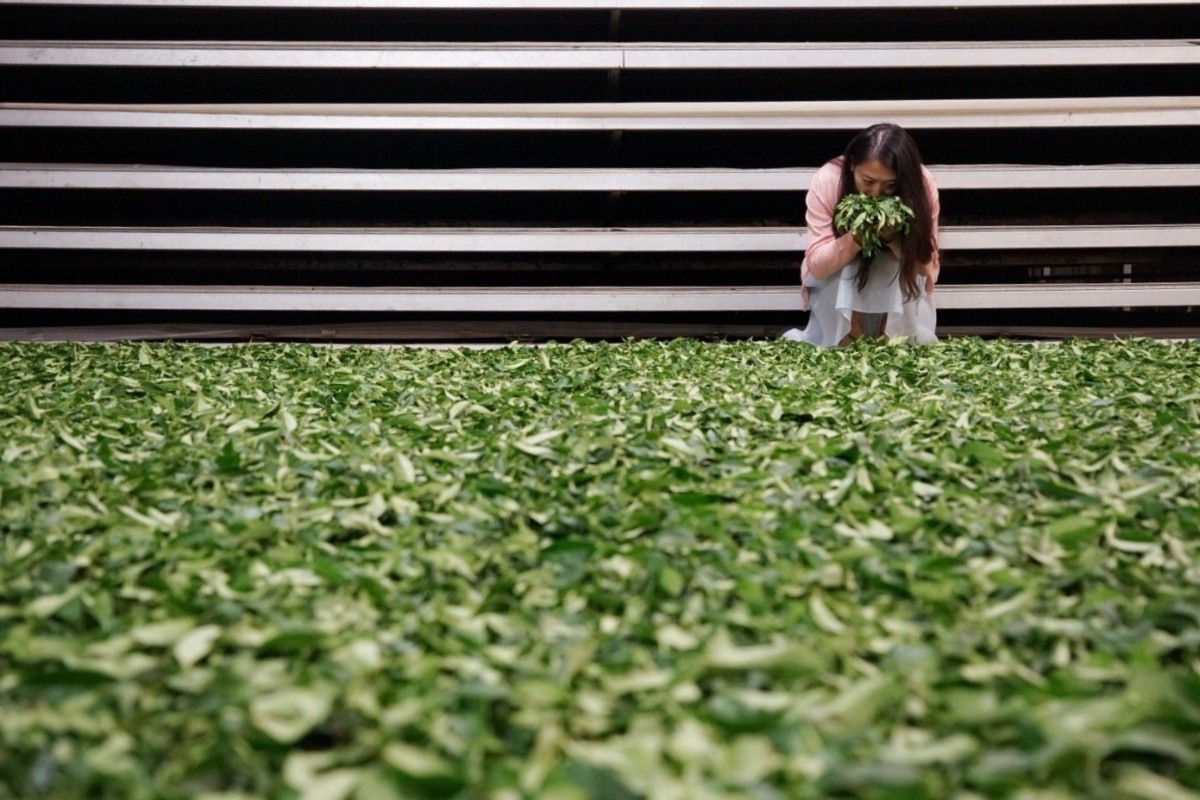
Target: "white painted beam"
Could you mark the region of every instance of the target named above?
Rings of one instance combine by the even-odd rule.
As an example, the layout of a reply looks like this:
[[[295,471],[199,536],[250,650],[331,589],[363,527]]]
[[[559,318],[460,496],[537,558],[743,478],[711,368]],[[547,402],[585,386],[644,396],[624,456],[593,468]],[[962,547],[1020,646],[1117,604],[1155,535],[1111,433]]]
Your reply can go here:
[[[1132,97],[776,102],[529,104],[189,104],[133,105],[0,103],[0,126],[37,127],[219,129],[557,131],[660,130],[734,130],[859,129],[884,119],[912,129],[1082,128],[1120,126],[1200,126],[1200,96],[1146,96]]]
[[[466,313],[529,313],[656,312],[801,311],[798,286],[674,287],[560,287],[426,288],[309,286],[287,287],[251,286],[86,285],[20,284],[0,286],[0,308],[104,310],[341,312]],[[1000,309],[1200,306],[1200,282],[1174,283],[1017,284],[1013,285],[939,286],[934,295],[940,309]]]
[[[460,191],[550,192],[567,191],[806,191],[815,172],[814,168],[741,169],[641,169],[567,168],[400,170],[268,169],[200,168],[133,165],[0,163],[0,188],[175,190],[340,191]],[[930,165],[940,189],[1145,188],[1200,186],[1200,164],[1125,164],[1064,166],[995,164],[991,165]]]
[[[800,227],[668,228],[248,228],[0,226],[0,249],[45,249],[194,251],[329,252],[415,252],[448,253],[513,252],[801,252],[806,246],[806,231]],[[943,250],[1006,250],[1200,247],[1200,224],[1172,224],[1168,225],[990,226],[942,228],[940,242]]]
[[[201,68],[424,69],[649,69],[961,68],[965,67],[1108,66],[1200,63],[1200,46],[1189,40],[1096,40],[967,42],[843,43],[473,43],[362,43],[141,41],[16,41],[0,41],[0,65]]]

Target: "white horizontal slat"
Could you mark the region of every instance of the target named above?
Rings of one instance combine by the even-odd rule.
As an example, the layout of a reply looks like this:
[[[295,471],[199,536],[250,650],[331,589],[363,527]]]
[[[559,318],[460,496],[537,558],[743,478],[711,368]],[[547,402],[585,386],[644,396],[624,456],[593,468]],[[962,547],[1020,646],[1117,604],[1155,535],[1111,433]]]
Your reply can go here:
[[[310,324],[245,322],[169,324],[135,322],[0,328],[0,342],[87,343],[176,340],[207,347],[236,347],[245,342],[301,342],[326,348],[365,347],[390,349],[407,348],[442,350],[484,350],[511,347],[515,341],[536,348],[545,340],[564,341],[583,338],[606,340],[636,338],[673,339],[684,337],[760,338],[777,335],[786,327],[777,323],[631,320],[624,321],[543,320],[513,315],[491,319],[450,322],[412,318],[385,322],[349,321]],[[1196,339],[1200,328],[1192,327],[1118,324],[1112,326],[1080,325],[1020,325],[995,323],[987,324],[945,324],[938,327],[940,337],[993,336],[1052,343],[1068,338],[1151,338],[1166,342]]]
[[[1166,282],[1162,283],[1105,283],[1002,285],[942,286],[935,289],[935,303],[939,309],[994,309],[1144,307],[1174,307],[1200,305],[1200,283]]]
[[[1200,63],[1200,47],[1187,40],[1065,41],[1046,41],[859,43],[807,43],[783,46],[766,44],[700,45],[650,45],[626,50],[624,67],[632,69],[709,69],[896,68],[934,68],[1181,64]]]
[[[437,313],[452,312],[518,313],[787,311],[801,312],[798,286],[728,287],[577,287],[427,288],[302,286],[298,287],[239,286],[91,285],[18,284],[0,286],[0,308],[45,309],[199,311],[284,311]],[[1052,284],[941,286],[935,292],[935,304],[942,309],[1012,309],[1086,307],[1139,307],[1200,305],[1200,283],[1112,284]]]
[[[940,242],[942,249],[961,250],[979,250],[998,249],[1015,250],[1052,249],[1096,249],[1152,247],[1200,247],[1200,224],[1192,225],[1174,225],[990,226],[942,228]]]
[[[0,287],[0,307],[129,310],[256,311],[463,312],[578,312],[617,311],[800,310],[797,287],[734,288],[672,287],[623,287],[451,288],[378,288],[316,287],[98,286],[77,287],[33,284]]]
[[[128,165],[0,163],[0,188],[121,189],[158,190],[363,191],[599,191],[806,191],[815,172],[813,168],[744,169],[491,169],[387,170],[281,169],[269,170]],[[1106,188],[1200,186],[1200,164],[1126,164],[1063,166],[998,164],[994,165],[934,165],[930,166],[940,189]]]
[[[1045,41],[861,43],[526,43],[386,43],[127,41],[0,41],[0,64],[50,66],[236,68],[383,69],[753,69],[998,67],[1177,64],[1200,64],[1200,47],[1189,40]]]
[[[180,250],[191,251],[359,252],[424,252],[449,253],[508,252],[692,252],[723,251],[791,251],[804,249],[804,232],[794,228],[640,228],[625,229],[557,228],[499,229],[397,228],[114,228],[0,227],[0,248]]]
[[[1200,186],[1200,164],[1166,164],[1056,165],[993,164],[973,165],[930,165],[939,189],[1030,189],[1071,188],[1116,188]]]
[[[5,0],[0,5],[95,6],[172,8],[213,7],[331,9],[372,9],[521,10],[626,9],[698,9],[721,10],[759,9],[818,9],[841,10],[947,8],[995,8],[1052,6],[1069,7],[1107,7],[1134,6],[1140,3],[1120,0]],[[1195,0],[1153,0],[1158,5],[1188,5]]]
[[[512,169],[378,170],[321,170],[317,169],[271,170],[88,165],[41,165],[0,163],[0,187],[11,188],[152,189],[384,191],[767,191],[806,190],[815,170],[811,169]],[[1196,176],[1200,185],[1200,167]]]
[[[790,102],[527,104],[274,104],[130,105],[0,103],[0,126],[245,129],[552,131],[619,130],[722,130],[861,129],[884,118],[908,128],[921,129],[1200,125],[1200,96]]]
[[[0,249],[168,250],[199,251],[351,252],[720,252],[724,251],[797,252],[805,249],[807,236],[804,228],[776,227],[695,228],[223,228],[0,226]],[[1200,224],[1102,226],[1098,225],[945,227],[941,231],[940,246],[947,250],[1096,249],[1158,247],[1200,247]]]

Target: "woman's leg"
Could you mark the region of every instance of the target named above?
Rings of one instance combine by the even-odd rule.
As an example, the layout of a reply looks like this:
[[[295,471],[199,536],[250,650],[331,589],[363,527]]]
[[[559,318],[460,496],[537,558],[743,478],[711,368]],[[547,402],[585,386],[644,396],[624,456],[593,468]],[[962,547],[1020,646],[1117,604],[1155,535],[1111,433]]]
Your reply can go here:
[[[848,333],[841,339],[837,346],[846,346],[863,336],[862,315],[857,311],[851,311],[850,326]]]
[[[888,314],[884,313],[878,313],[851,311],[850,328],[848,332],[839,343],[839,346],[846,346],[851,342],[865,336],[882,338],[886,341],[888,337],[886,330]]]

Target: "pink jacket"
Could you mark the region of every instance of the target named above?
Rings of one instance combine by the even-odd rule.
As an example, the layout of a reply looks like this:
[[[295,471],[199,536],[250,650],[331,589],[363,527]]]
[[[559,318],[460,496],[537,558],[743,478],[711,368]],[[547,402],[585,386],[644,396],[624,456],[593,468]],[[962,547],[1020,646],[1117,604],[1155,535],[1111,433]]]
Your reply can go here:
[[[861,248],[850,234],[835,235],[833,224],[834,209],[840,198],[841,169],[844,159],[840,156],[824,164],[814,176],[806,198],[807,245],[801,268],[801,285],[810,277],[826,278],[844,267],[857,257]],[[929,169],[922,167],[933,217],[933,234],[937,242],[940,207],[938,190]],[[926,267],[926,273],[931,279],[929,287],[931,293],[940,273],[940,254],[935,248],[932,260]],[[807,291],[804,291],[804,307],[807,308]]]

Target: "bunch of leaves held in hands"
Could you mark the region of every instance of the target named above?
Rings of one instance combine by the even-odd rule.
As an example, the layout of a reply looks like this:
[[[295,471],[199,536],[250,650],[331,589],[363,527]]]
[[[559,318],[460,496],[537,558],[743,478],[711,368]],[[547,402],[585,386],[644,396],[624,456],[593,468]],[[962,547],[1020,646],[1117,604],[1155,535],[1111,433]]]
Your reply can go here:
[[[846,195],[835,208],[834,222],[837,229],[851,233],[860,242],[863,258],[871,258],[885,247],[880,234],[885,229],[892,229],[899,235],[906,235],[910,230],[914,211],[898,197],[892,196],[874,197],[859,193]]]

